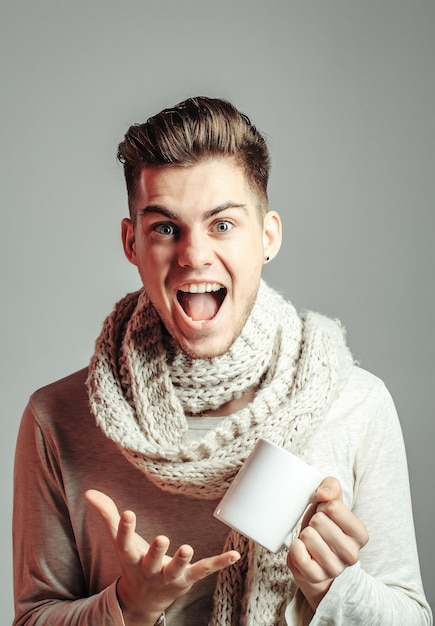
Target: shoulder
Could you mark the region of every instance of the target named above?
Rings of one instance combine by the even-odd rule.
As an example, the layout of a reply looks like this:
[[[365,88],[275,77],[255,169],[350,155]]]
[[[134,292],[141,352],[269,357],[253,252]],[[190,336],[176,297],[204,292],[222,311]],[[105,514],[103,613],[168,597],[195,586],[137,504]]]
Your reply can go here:
[[[37,404],[50,398],[57,398],[74,393],[80,392],[80,390],[85,390],[85,386],[88,368],[86,367],[71,374],[63,378],[46,385],[38,389],[31,395],[30,399],[33,404]]]
[[[394,435],[395,440],[399,435],[400,427],[395,405],[392,398],[383,381],[378,377],[359,367],[355,366],[347,383],[320,425],[317,436],[326,437],[331,441],[332,446],[355,451],[370,441],[378,440],[384,436],[388,438]]]
[[[88,406],[86,383],[88,368],[84,368],[37,390],[30,396],[29,403],[29,407],[37,418],[42,421],[48,419],[53,415],[64,414],[73,410],[78,411]]]
[[[343,408],[348,407],[354,410],[370,407],[392,405],[392,398],[383,380],[368,371],[357,366],[354,366],[348,382],[337,399],[335,408],[339,407]]]

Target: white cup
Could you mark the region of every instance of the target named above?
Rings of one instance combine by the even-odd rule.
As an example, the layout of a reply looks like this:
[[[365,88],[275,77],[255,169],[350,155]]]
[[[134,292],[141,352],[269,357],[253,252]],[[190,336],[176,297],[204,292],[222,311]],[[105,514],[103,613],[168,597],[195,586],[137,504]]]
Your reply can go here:
[[[292,532],[309,504],[315,501],[315,492],[324,477],[321,473],[293,454],[264,439],[259,439],[251,453],[213,513],[215,517],[230,527],[274,553],[278,552],[282,547],[290,545]]]

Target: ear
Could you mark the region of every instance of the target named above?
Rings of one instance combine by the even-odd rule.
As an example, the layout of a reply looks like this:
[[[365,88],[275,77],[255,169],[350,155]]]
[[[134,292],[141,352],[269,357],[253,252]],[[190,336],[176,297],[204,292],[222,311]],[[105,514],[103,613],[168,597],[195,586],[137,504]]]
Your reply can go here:
[[[132,220],[127,218],[123,218],[121,226],[121,232],[122,240],[124,251],[126,257],[132,264],[137,265],[136,255],[135,232],[134,226]]]
[[[278,253],[281,246],[282,238],[282,223],[279,214],[275,211],[268,211],[264,217],[263,228],[263,240],[264,256],[265,262],[267,262],[274,258]]]

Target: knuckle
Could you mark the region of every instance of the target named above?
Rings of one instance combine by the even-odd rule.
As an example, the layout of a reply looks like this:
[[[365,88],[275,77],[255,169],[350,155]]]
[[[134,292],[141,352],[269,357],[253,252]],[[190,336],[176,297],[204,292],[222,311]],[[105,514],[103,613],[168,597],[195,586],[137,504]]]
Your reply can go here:
[[[309,540],[314,538],[314,537],[317,533],[316,529],[312,526],[310,521],[310,525],[306,526],[300,533],[299,537],[304,543]]]
[[[339,500],[335,499],[322,504],[322,511],[329,516],[332,517],[338,512],[342,505],[342,504]]]
[[[353,542],[344,547],[341,553],[341,559],[347,566],[355,564],[358,560],[359,556],[359,547]]]
[[[351,566],[358,562],[360,555],[361,546],[357,540],[348,537],[346,541],[344,541],[339,550],[337,554],[342,562],[347,566]]]
[[[204,567],[201,573],[201,577],[204,578],[208,577],[209,576],[214,573],[215,570],[213,568],[209,567]]]
[[[309,525],[307,528],[317,529],[321,526],[324,521],[326,516],[324,512],[322,511],[317,511],[310,520]]]

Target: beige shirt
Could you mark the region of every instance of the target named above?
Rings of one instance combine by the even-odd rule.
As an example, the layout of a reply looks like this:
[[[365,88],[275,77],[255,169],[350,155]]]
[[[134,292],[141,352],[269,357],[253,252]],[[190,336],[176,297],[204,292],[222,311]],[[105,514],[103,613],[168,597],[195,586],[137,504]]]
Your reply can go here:
[[[15,626],[122,626],[123,622],[116,596],[115,583],[121,572],[101,519],[86,503],[82,495],[89,488],[98,489],[113,497],[120,510],[131,509],[137,513],[139,533],[149,540],[158,534],[166,534],[171,540],[171,549],[187,542],[194,547],[196,559],[221,552],[227,528],[212,516],[216,502],[197,500],[161,491],[127,460],[116,445],[104,436],[89,413],[85,385],[86,369],[36,392],[32,397],[23,416],[16,450],[14,517],[14,574],[16,605]],[[311,459],[321,472],[337,477],[342,484],[344,501],[365,524],[371,539],[362,551],[360,562],[337,578],[314,616],[305,602],[300,603],[298,598],[288,607],[286,619],[289,626],[306,625],[416,626],[431,623],[430,611],[423,594],[414,534],[405,454],[400,427],[392,401],[382,382],[356,367],[348,385],[319,426],[311,440]],[[210,616],[215,577],[197,584],[191,592],[167,611],[167,626],[206,626]]]

